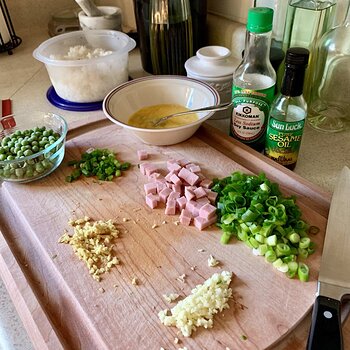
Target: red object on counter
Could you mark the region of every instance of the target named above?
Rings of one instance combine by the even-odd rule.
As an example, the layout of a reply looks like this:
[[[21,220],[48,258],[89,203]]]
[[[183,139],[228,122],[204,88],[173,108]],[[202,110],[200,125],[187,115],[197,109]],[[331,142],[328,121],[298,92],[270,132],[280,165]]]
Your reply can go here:
[[[3,129],[8,129],[12,128],[16,126],[16,123],[13,115],[12,114],[12,103],[11,99],[4,99],[6,100],[2,100],[2,110],[1,114],[2,118],[1,117],[1,122]]]

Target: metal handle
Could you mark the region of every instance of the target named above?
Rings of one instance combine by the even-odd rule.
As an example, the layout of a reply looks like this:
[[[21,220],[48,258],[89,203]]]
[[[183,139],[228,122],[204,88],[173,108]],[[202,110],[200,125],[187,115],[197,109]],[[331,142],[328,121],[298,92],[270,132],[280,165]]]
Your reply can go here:
[[[156,126],[165,121],[173,117],[178,116],[184,115],[192,113],[198,113],[212,111],[217,111],[224,110],[232,106],[232,102],[228,102],[230,103],[225,103],[213,106],[204,107],[202,108],[185,111],[172,114],[161,118],[153,124]]]

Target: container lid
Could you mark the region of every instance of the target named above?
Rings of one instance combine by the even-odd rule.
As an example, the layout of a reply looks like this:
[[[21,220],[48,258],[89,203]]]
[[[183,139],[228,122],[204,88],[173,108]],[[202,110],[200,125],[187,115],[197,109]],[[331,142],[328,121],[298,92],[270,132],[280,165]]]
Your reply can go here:
[[[273,16],[273,9],[266,7],[257,7],[255,8],[250,8],[248,11],[247,25],[246,27],[248,31],[255,33],[263,33],[268,32],[272,30]]]
[[[200,49],[196,52],[196,56],[189,58],[185,63],[185,67],[187,74],[191,74],[208,78],[215,78],[222,77],[231,76],[235,70],[237,64],[231,56],[231,52],[228,48],[220,46],[208,46]]]
[[[53,86],[51,86],[48,90],[46,96],[50,103],[59,108],[65,110],[81,112],[87,112],[91,111],[102,110],[102,101],[87,103],[78,103],[65,100],[58,96]]]

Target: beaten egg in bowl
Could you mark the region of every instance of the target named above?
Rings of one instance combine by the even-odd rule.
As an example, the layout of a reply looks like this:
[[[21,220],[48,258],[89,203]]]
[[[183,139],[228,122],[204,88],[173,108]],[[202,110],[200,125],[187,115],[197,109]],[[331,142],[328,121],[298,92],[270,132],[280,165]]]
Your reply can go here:
[[[155,105],[144,107],[140,109],[130,116],[128,120],[128,125],[141,128],[152,129],[172,128],[181,126],[189,124],[198,120],[198,115],[195,113],[191,113],[179,116],[173,117],[163,122],[156,126],[154,124],[161,118],[168,115],[180,112],[189,111],[189,109],[181,105],[175,104],[158,104],[160,105]]]

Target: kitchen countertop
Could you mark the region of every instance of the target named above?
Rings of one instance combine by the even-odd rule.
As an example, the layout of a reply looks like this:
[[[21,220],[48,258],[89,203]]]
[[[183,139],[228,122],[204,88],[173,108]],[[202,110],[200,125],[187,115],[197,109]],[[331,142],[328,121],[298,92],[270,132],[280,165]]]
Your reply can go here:
[[[23,41],[21,45],[13,51],[13,55],[0,54],[0,99],[12,98],[14,112],[34,109],[55,112],[64,116],[69,123],[98,114],[102,114],[102,111],[92,112],[73,112],[61,110],[51,105],[46,98],[46,92],[51,84],[45,66],[32,57],[33,50],[42,42],[48,38],[48,34],[41,29],[32,30],[21,35]],[[335,134],[325,134],[315,131],[306,125],[298,162],[295,169],[296,173],[327,191],[332,192],[338,174],[344,165],[350,165],[350,130]],[[21,323],[16,317],[10,299],[4,294],[5,300],[1,300],[0,307],[7,312],[0,311],[0,339],[4,337],[4,333],[15,334],[21,331]],[[141,67],[138,50],[134,50],[130,55],[129,61],[130,77],[135,78],[145,74]],[[11,338],[17,340],[17,344],[12,343],[12,348],[21,349],[32,349],[24,331],[23,340],[17,335]],[[228,132],[228,120],[219,120],[208,122],[225,132]],[[6,328],[1,325],[14,321],[14,325]],[[4,289],[0,282],[0,292]],[[21,345],[17,345],[20,338]],[[2,342],[0,341],[0,349]]]

